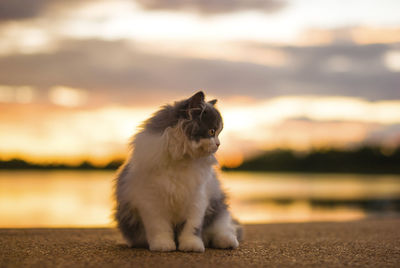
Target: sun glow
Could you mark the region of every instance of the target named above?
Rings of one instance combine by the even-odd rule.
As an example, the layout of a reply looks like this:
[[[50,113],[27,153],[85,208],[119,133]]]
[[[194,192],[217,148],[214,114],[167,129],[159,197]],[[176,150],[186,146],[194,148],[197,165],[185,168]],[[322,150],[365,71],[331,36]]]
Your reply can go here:
[[[400,50],[393,50],[387,52],[384,57],[384,61],[388,69],[395,72],[400,72]]]
[[[288,96],[258,101],[240,98],[227,99],[218,104],[224,119],[224,130],[221,134],[222,145],[218,155],[222,164],[233,167],[239,165],[248,154],[255,150],[280,148],[284,147],[299,150],[307,150],[313,147],[340,146],[363,141],[373,125],[388,125],[400,123],[400,101],[391,101],[369,102],[361,99],[341,97]],[[0,141],[0,149],[3,158],[21,157],[36,162],[57,161],[77,164],[81,160],[88,160],[100,165],[112,160],[112,158],[125,156],[128,149],[127,145],[130,138],[137,130],[140,123],[151,115],[158,107],[136,107],[110,106],[95,109],[63,108],[63,106],[49,113],[52,108],[33,108],[22,113],[10,104],[8,109],[3,108],[0,117]],[[74,90],[68,88],[68,92],[75,96]],[[80,102],[80,97],[70,103]]]
[[[50,89],[49,96],[50,101],[58,105],[70,107],[81,106],[85,104],[87,100],[88,96],[87,92],[81,89],[72,88],[63,86],[57,86]]]
[[[64,111],[63,109],[48,113],[46,109],[20,115],[16,118],[10,118],[6,117],[2,118],[0,126],[0,140],[5,142],[1,142],[0,149],[3,158],[8,159],[15,157],[20,157],[35,162],[46,162],[50,161],[61,162],[72,164],[76,164],[84,160],[89,160],[95,164],[100,165],[105,164],[115,158],[120,158],[126,154],[128,141],[131,135],[135,133],[137,128],[142,121],[152,113],[146,109],[134,109],[109,106],[111,107],[102,108],[95,110],[86,110]],[[30,119],[40,116],[40,121]]]

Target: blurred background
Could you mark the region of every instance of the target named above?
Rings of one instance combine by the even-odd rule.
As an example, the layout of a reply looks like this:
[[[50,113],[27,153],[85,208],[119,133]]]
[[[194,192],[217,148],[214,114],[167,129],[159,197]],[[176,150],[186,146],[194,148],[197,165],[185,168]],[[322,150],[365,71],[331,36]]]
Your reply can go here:
[[[85,0],[1,0],[0,5],[0,227],[91,227],[112,226],[112,184],[115,171],[128,153],[128,140],[137,130],[138,125],[162,105],[188,97],[201,88],[209,99],[216,98],[225,123],[218,158],[222,167],[220,177],[229,194],[232,211],[243,223],[253,223],[360,220],[370,217],[399,217],[400,206],[400,2],[396,0],[230,0]]]

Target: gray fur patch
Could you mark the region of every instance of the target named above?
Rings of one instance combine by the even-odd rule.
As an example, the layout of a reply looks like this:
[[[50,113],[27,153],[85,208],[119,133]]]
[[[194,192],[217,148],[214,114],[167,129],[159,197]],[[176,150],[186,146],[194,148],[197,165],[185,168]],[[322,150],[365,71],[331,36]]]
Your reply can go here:
[[[223,194],[218,198],[214,198],[210,200],[209,205],[206,210],[206,212],[203,220],[203,224],[202,228],[204,229],[211,225],[215,220],[221,213],[226,211],[228,207],[226,203],[226,198],[225,194]]]
[[[213,106],[214,100],[207,104],[204,100],[204,96],[202,92],[195,93],[195,95],[188,99],[176,102],[172,105],[168,105],[164,106],[151,117],[143,123],[142,127],[146,130],[157,133],[163,133],[167,127],[173,127],[178,124],[179,121],[184,121],[183,125],[185,133],[189,139],[198,141],[202,138],[211,138],[208,131],[213,128],[215,132],[222,124],[222,118],[218,110]],[[195,98],[197,100],[194,102],[193,98],[202,94],[203,98]]]
[[[237,239],[240,243],[243,239],[243,229],[238,220],[234,219],[232,219],[233,224],[235,225]]]
[[[145,121],[143,126],[144,128],[153,132],[159,133],[163,133],[166,128],[175,126],[177,124],[180,117],[179,114],[179,104],[175,104],[175,106],[167,105],[157,112],[150,118],[146,121]]]
[[[128,204],[118,204],[115,216],[118,224],[118,227],[124,237],[127,241],[130,246],[135,247],[148,247],[145,237],[145,230],[142,222],[137,214],[133,212]]]
[[[198,117],[194,117],[195,124],[196,128],[191,129],[191,133],[187,133],[190,139],[198,141],[199,140],[203,138],[211,138],[215,136],[213,134],[211,137],[209,130],[213,129],[215,133],[221,125],[222,127],[222,118],[220,114],[217,109],[216,109],[211,105],[204,105],[204,107]]]
[[[199,228],[194,228],[193,234],[196,236],[201,237],[201,229]]]
[[[147,247],[145,231],[143,224],[137,212],[135,212],[129,204],[121,201],[121,190],[124,189],[126,181],[126,177],[129,173],[129,165],[125,163],[119,170],[117,174],[116,181],[116,187],[115,192],[117,204],[115,210],[114,216],[118,227],[123,236],[130,246],[137,247]]]
[[[177,223],[174,227],[174,240],[177,245],[178,243],[178,239],[186,223],[186,221],[183,222],[178,224]]]

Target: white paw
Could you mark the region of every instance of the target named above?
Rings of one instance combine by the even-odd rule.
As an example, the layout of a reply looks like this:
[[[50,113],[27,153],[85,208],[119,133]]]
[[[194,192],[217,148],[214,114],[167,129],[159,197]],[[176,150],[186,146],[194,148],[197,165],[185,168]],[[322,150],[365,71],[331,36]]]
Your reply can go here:
[[[239,243],[235,235],[234,234],[226,233],[225,234],[221,234],[217,235],[213,238],[212,243],[213,247],[217,248],[226,249],[230,248],[234,249],[238,247],[239,245]]]
[[[164,238],[165,239],[157,239],[151,242],[149,246],[150,250],[152,251],[156,251],[165,252],[172,251],[176,250],[176,246],[174,241],[172,239],[168,239]]]
[[[179,244],[179,250],[182,251],[200,252],[204,252],[205,250],[204,244],[200,237],[194,236],[190,236],[186,237],[180,239]]]

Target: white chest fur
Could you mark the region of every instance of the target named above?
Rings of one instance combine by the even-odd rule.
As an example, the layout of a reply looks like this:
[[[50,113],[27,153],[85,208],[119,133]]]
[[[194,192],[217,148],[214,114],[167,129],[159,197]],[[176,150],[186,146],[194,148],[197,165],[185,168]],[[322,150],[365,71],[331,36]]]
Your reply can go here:
[[[186,214],[198,203],[202,203],[206,202],[208,194],[206,184],[213,176],[213,171],[212,167],[216,162],[215,156],[211,155],[194,159],[183,155],[178,158],[171,157],[167,144],[170,144],[170,135],[155,135],[147,133],[140,133],[135,140],[135,152],[131,159],[131,167],[126,189],[125,195],[130,201],[134,208],[149,208],[156,209],[158,213],[162,214],[173,222],[178,223],[185,219]]]
[[[171,220],[177,223],[183,220],[191,206],[196,205],[196,202],[201,202],[201,199],[205,199],[207,195],[205,192],[206,187],[205,186],[211,175],[211,168],[197,165],[190,165],[185,167],[168,167],[160,174],[153,179],[157,180],[154,184],[158,186],[153,189],[157,193],[153,193],[160,197],[159,201],[161,205],[170,216],[171,214]]]

